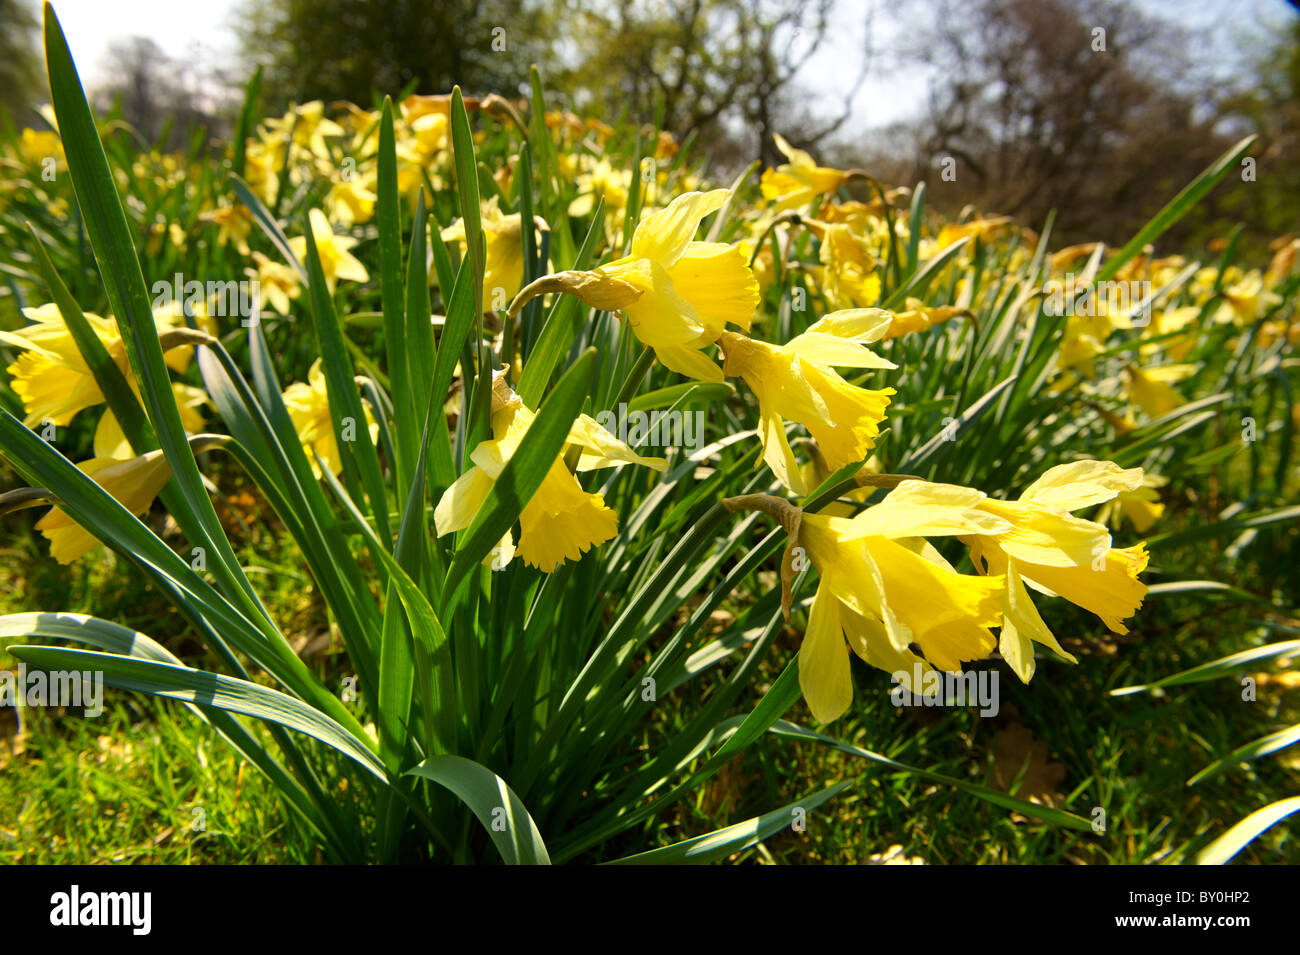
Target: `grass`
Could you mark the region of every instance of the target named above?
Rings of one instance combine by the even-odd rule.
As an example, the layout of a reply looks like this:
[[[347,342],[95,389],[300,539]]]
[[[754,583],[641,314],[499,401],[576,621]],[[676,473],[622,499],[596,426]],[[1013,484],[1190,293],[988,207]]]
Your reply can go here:
[[[1000,713],[981,719],[974,709],[894,707],[887,675],[855,663],[855,708],[835,727],[842,740],[896,759],[997,788],[1015,784],[1007,760],[1029,755],[1026,740],[1041,742],[1046,760],[1035,756],[1018,791],[1091,818],[1096,805],[1106,811],[1106,833],[1079,833],[1035,823],[924,779],[888,772],[833,750],[772,738],[762,739],[663,820],[655,842],[683,838],[743,820],[829,780],[854,778],[850,791],[809,814],[804,833],[790,829],[736,856],[737,861],[784,864],[862,863],[894,846],[927,863],[1136,863],[1189,861],[1194,850],[1253,810],[1300,786],[1300,760],[1284,752],[1188,788],[1185,782],[1218,754],[1300,719],[1300,693],[1283,681],[1261,681],[1256,702],[1243,702],[1240,685],[1228,678],[1151,694],[1109,697],[1109,689],[1148,681],[1278,636],[1254,607],[1210,594],[1150,597],[1130,634],[1113,638],[1081,612],[1049,619],[1080,659],[1078,667],[1044,661],[1051,674],[1026,687],[999,664]],[[303,863],[314,861],[274,791],[210,729],[169,703],[108,689],[104,714],[94,721],[64,711],[24,710],[21,735],[11,710],[0,715],[0,859],[6,862]],[[63,569],[46,555],[29,526],[34,517],[17,515],[2,526],[0,562],[19,576],[0,596],[0,613],[55,605],[141,626],[194,660],[202,651],[183,642],[184,629],[163,599],[106,553]],[[237,488],[220,509],[245,562],[263,579],[273,613],[333,684],[344,675],[331,645],[323,605],[295,563],[293,550],[253,493]],[[1285,586],[1294,531],[1258,537],[1237,559],[1231,579],[1258,593]],[[1197,580],[1220,573],[1226,558],[1210,549],[1187,547],[1157,559],[1165,577]],[[1300,863],[1300,849],[1281,825],[1265,833],[1238,857],[1241,862]],[[673,734],[685,706],[662,708],[663,717],[643,742],[651,749]],[[798,650],[798,634],[790,630],[780,639],[774,661],[786,661]],[[778,674],[772,663],[754,689],[756,698]],[[195,806],[204,809],[207,830],[193,831]],[[801,701],[789,718],[806,724],[810,719]],[[0,654],[0,667],[13,669],[15,661]],[[1006,748],[999,775],[999,737]]]

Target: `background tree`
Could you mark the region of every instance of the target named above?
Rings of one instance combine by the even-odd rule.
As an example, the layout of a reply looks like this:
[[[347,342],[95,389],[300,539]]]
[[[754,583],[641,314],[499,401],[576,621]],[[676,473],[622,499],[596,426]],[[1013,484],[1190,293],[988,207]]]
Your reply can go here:
[[[40,24],[35,5],[22,0],[0,0],[0,115],[7,115],[16,125],[28,125],[34,120],[36,106],[46,98],[42,58],[39,44]]]
[[[696,133],[710,148],[711,158],[725,165],[742,164],[756,157],[770,163],[781,161],[771,138],[776,131],[804,145],[816,144],[841,127],[850,115],[850,104],[867,75],[872,4],[837,5],[831,0],[619,0],[603,3],[586,0],[569,0],[554,13],[570,40],[551,72],[559,87],[570,90],[578,104],[608,116],[659,117],[662,126],[682,137]],[[832,101],[813,101],[798,79],[823,51],[830,29],[846,29],[845,17],[866,23],[856,81]]]
[[[237,30],[250,73],[255,64],[264,68],[263,88],[274,100],[348,100],[367,106],[376,92],[396,95],[409,87],[420,93],[448,92],[457,83],[469,92],[517,95],[528,76],[528,66],[545,45],[539,12],[523,0],[354,0],[249,0],[239,12]]]
[[[226,125],[222,112],[220,99],[205,94],[206,75],[202,63],[170,57],[154,40],[137,36],[110,45],[106,62],[106,79],[95,91],[101,106],[112,108],[148,142],[153,143],[165,136],[164,148],[176,148],[185,143],[191,130],[202,125],[211,135],[222,135]]]
[[[933,75],[927,115],[900,135],[912,142],[911,155],[878,151],[874,163],[885,177],[909,183],[924,178],[931,186],[931,199],[953,211],[968,203],[1039,225],[1053,208],[1058,212],[1055,229],[1061,242],[1089,238],[1123,242],[1163,202],[1224,150],[1231,140],[1217,125],[1203,78],[1188,60],[1189,39],[1178,27],[1112,0],[944,0],[935,19],[935,27],[916,36],[913,54]],[[945,162],[957,177],[951,182],[940,176]]]

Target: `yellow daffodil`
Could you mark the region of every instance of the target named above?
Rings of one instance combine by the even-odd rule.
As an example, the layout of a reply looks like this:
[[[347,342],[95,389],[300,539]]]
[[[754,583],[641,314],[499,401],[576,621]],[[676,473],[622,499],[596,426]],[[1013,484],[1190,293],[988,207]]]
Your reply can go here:
[[[563,452],[554,462],[536,493],[524,506],[519,519],[521,532],[517,549],[509,532],[485,561],[494,569],[503,569],[516,554],[529,566],[550,573],[563,561],[576,561],[588,550],[616,536],[618,518],[598,494],[585,492],[565,463]],[[492,408],[493,439],[480,443],[471,454],[473,465],[444,493],[435,510],[435,525],[439,536],[469,527],[510,457],[514,454],[536,416],[509,387],[502,372],[494,381]],[[567,447],[578,449],[577,469],[581,471],[631,462],[661,470],[667,465],[663,458],[642,458],[585,414],[572,427]]]
[[[775,204],[774,211],[779,211],[806,206],[817,197],[838,190],[851,177],[848,172],[818,166],[808,152],[793,148],[781,135],[773,135],[778,150],[787,158],[788,162],[777,167],[764,170],[760,183],[763,199]]]
[[[693,240],[701,219],[721,208],[731,192],[721,188],[708,193],[683,193],[665,208],[643,217],[632,237],[631,254],[589,272],[567,272],[541,278],[512,303],[510,312],[515,314],[529,296],[551,291],[568,291],[595,308],[622,310],[633,333],[665,366],[683,375],[707,381],[722,382],[723,371],[699,350],[715,342],[728,323],[748,330],[759,297],[757,284],[738,245]]]
[[[1172,385],[1194,374],[1197,369],[1197,365],[1173,364],[1142,368],[1133,363],[1124,368],[1124,382],[1125,390],[1131,402],[1153,419],[1164,416],[1185,404],[1187,400]]]
[[[1119,527],[1123,519],[1127,519],[1139,534],[1144,534],[1161,518],[1166,506],[1161,503],[1159,489],[1169,484],[1167,478],[1146,472],[1140,486],[1135,489],[1121,492],[1111,501],[1103,504],[1097,515],[1097,521],[1112,527]]]
[[[1020,678],[1027,683],[1035,670],[1032,642],[1042,643],[1073,662],[1075,658],[1065,651],[1042,620],[1025,587],[1061,597],[1097,615],[1113,633],[1127,633],[1123,620],[1137,611],[1148,589],[1137,578],[1148,562],[1143,544],[1124,549],[1112,548],[1110,534],[1103,525],[1072,516],[1069,512],[1108,501],[1120,493],[1137,489],[1144,478],[1140,468],[1125,470],[1110,462],[1088,460],[1051,467],[1015,501],[982,500],[978,508],[1005,521],[1010,526],[1005,532],[962,537],[970,547],[972,560],[990,574],[1005,575],[1000,652]]]
[[[144,514],[170,478],[170,471],[162,451],[156,450],[128,460],[97,457],[76,465],[135,516]],[[55,507],[34,525],[49,540],[51,554],[60,564],[69,564],[89,551],[99,542],[60,508]]]
[[[484,281],[484,295],[485,309],[503,310],[520,290],[524,273],[524,257],[522,241],[522,213],[504,214],[500,212],[497,196],[481,204],[481,220],[486,249]],[[464,254],[466,240],[463,220],[458,220],[442,231],[443,240],[458,242]],[[536,219],[537,227],[544,227],[544,223]]]
[[[348,251],[356,245],[357,240],[349,236],[335,233],[324,213],[317,209],[312,209],[309,214],[310,224],[328,289],[333,292],[338,279],[360,282],[369,281],[368,270]],[[306,237],[296,236],[289,239],[290,249],[298,260],[305,264],[307,256]]]
[[[135,455],[114,413],[106,407],[99,421],[93,439],[94,457],[100,459],[128,460]],[[202,431],[205,421],[201,409],[211,403],[208,394],[202,389],[179,382],[172,382],[172,389],[179,409],[182,426],[187,434],[192,435]]]
[[[26,414],[24,421],[30,427],[47,420],[58,426],[67,426],[77,412],[104,402],[104,397],[65,324],[56,305],[52,303],[22,310],[32,324],[13,332],[0,331],[0,341],[21,350],[21,355],[7,369],[14,391],[22,401]],[[130,383],[135,386],[124,343],[115,321],[90,313],[84,313],[90,327]],[[184,370],[191,348],[187,346],[169,350],[166,357],[169,365],[178,370]],[[165,313],[155,311],[155,322],[160,333],[176,327]]]
[[[1215,313],[1215,320],[1221,323],[1235,323],[1242,326],[1249,326],[1282,302],[1282,297],[1266,288],[1263,275],[1257,270],[1246,274],[1241,280],[1223,288],[1222,293],[1227,303]]]
[[[325,200],[330,218],[346,227],[367,222],[373,217],[377,195],[355,174],[352,178],[335,180]]]
[[[884,338],[890,340],[906,334],[922,332],[962,314],[966,310],[955,306],[927,306],[917,298],[907,298],[903,311],[896,312]]]
[[[343,467],[330,410],[327,386],[320,359],[316,359],[309,371],[308,382],[293,382],[283,392],[283,400],[315,475],[319,478],[321,473],[316,457],[324,461],[334,475],[340,474]],[[372,442],[378,438],[378,428],[367,406],[365,412]],[[345,420],[343,438],[349,440],[350,429],[355,429],[355,422],[350,423]]]
[[[998,644],[990,628],[998,623],[1003,578],[959,575],[924,538],[1002,529],[1004,523],[974,509],[982,495],[974,490],[905,480],[880,503],[851,519],[800,512],[779,499],[756,496],[727,499],[727,507],[755,507],[779,517],[790,535],[782,574],[788,576],[810,562],[820,575],[799,654],[800,688],[814,716],[825,723],[845,712],[853,698],[848,653],[851,649],[868,664],[896,675],[902,684],[913,690],[914,676],[937,670],[959,671],[963,662],[987,658]]]
[[[982,242],[988,242],[1013,222],[1009,216],[1002,216],[985,218],[980,215],[964,223],[944,225],[937,238],[937,245],[940,251],[964,238],[973,237]]]
[[[871,307],[876,304],[880,296],[881,282],[876,270],[876,262],[866,238],[854,232],[847,224],[810,222],[809,227],[820,237],[819,258],[821,266],[812,270],[812,275],[833,308],[842,309]]]
[[[199,220],[217,225],[218,229],[217,243],[221,248],[231,243],[239,254],[246,256],[250,253],[247,239],[252,227],[252,217],[248,209],[243,204],[234,204],[224,201],[216,208],[200,214]]]
[[[272,260],[263,253],[254,251],[252,257],[256,265],[255,269],[249,268],[245,272],[256,279],[258,291],[258,312],[265,312],[268,306],[281,315],[289,315],[291,300],[296,300],[301,295],[301,282],[297,271],[292,267]]]
[[[827,315],[785,345],[773,345],[730,332],[723,333],[719,340],[725,354],[725,375],[742,377],[758,399],[765,461],[779,480],[795,494],[806,494],[807,490],[785,432],[785,418],[804,425],[816,441],[827,464],[832,470],[862,460],[873,446],[893,389],[873,390],[852,385],[835,372],[832,366],[891,369],[897,366],[871,352],[864,344],[881,338],[889,324],[890,314],[878,309],[845,310]]]
[[[568,213],[571,217],[581,217],[590,214],[597,198],[604,198],[606,222],[614,226],[625,208],[631,184],[631,170],[614,168],[607,159],[601,158],[593,162],[589,169],[579,174],[575,183],[579,195],[569,204]]]
[[[18,145],[19,154],[28,165],[40,167],[46,159],[53,158],[55,171],[66,170],[66,160],[59,134],[52,130],[39,130],[24,128],[21,132]]]
[[[329,148],[325,141],[326,137],[342,137],[345,132],[341,126],[324,116],[324,105],[322,101],[316,100],[295,107],[282,118],[266,121],[269,128],[286,136],[291,136],[294,145],[307,150],[316,157],[328,160],[330,156]]]

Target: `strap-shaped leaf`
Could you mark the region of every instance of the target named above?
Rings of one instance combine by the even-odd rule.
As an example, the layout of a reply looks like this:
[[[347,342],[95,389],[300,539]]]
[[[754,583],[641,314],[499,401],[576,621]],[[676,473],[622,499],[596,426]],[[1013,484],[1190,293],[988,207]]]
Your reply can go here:
[[[705,864],[722,860],[765,839],[803,819],[805,814],[846,789],[852,783],[845,781],[767,813],[716,831],[671,845],[625,857],[606,864],[619,865],[660,865]]]
[[[441,600],[443,607],[449,606],[458,586],[473,567],[483,559],[515,522],[558,458],[591,387],[596,365],[596,349],[588,349],[570,368],[545,400],[519,446],[504,467],[474,520],[466,532],[445,578]]]
[[[29,664],[48,670],[90,671],[103,674],[104,682],[113,686],[250,716],[303,733],[339,751],[382,780],[386,779],[383,767],[366,739],[356,736],[325,714],[304,702],[279,691],[250,682],[179,665],[129,658],[110,653],[26,645],[9,647],[10,654]]]
[[[407,774],[426,778],[448,789],[467,805],[483,825],[504,860],[511,865],[550,865],[550,859],[540,833],[524,804],[504,780],[477,762],[459,756],[441,755],[429,758]]]

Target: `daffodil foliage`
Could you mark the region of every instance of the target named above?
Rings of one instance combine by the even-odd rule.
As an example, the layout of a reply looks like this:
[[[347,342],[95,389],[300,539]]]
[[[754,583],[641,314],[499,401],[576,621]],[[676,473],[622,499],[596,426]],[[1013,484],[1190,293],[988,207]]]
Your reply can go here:
[[[96,668],[112,686],[179,699],[213,724],[281,790],[311,838],[336,859],[559,860],[702,861],[724,857],[788,824],[777,810],[706,839],[666,846],[647,825],[768,730],[826,745],[855,698],[980,664],[1021,682],[1050,683],[1082,641],[1140,628],[1172,491],[1231,458],[1242,505],[1205,536],[1294,518],[1285,507],[1291,441],[1296,240],[1282,241],[1264,270],[1238,265],[1232,241],[1208,264],[1154,252],[1162,232],[1235,167],[1245,141],[1179,194],[1129,245],[1052,248],[1051,235],[990,213],[948,222],[926,210],[925,187],[885,188],[865,171],[829,169],[778,137],[786,162],[719,187],[667,130],[610,127],[547,109],[537,73],[529,102],[419,95],[372,110],[307,103],[259,122],[256,78],[224,163],[147,151],[132,156],[91,114],[54,13],[46,9],[51,129],[25,131],[8,148],[21,185],[0,197],[34,224],[3,235],[25,322],[0,337],[9,356],[0,451],[27,483],[0,496],[0,511],[48,506],[36,526],[64,564],[106,545],[155,584],[224,668],[193,670],[144,633],[60,610],[0,619],[0,636],[31,638],[11,651],[34,666]],[[342,686],[299,659],[225,535],[219,485],[241,468],[294,541],[347,655]],[[1052,825],[1088,830],[1087,819],[853,748],[853,752]],[[852,782],[829,780],[821,791],[787,795],[808,810]],[[164,540],[143,518],[160,506],[177,528]],[[829,724],[816,734],[784,719]],[[77,425],[95,421],[89,450]]]

